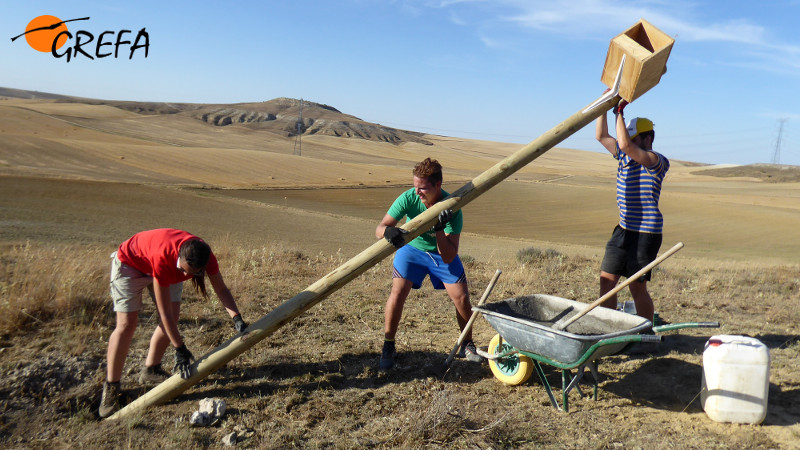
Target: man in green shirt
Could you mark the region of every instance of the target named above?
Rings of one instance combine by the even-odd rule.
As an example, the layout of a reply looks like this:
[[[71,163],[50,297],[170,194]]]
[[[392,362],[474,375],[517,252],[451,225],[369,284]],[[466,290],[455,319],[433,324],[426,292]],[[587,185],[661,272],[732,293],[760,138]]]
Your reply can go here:
[[[472,313],[465,271],[458,255],[459,240],[463,224],[463,216],[460,210],[454,213],[450,210],[441,211],[436,226],[405,245],[403,235],[405,231],[395,226],[406,216],[410,221],[450,194],[442,190],[442,168],[438,161],[428,158],[415,165],[413,172],[414,187],[406,191],[396,199],[376,229],[376,238],[384,238],[398,248],[393,262],[392,289],[386,304],[385,315],[384,343],[379,368],[385,372],[393,367],[396,353],[394,340],[402,314],[405,301],[412,288],[419,289],[426,276],[430,276],[434,289],[445,289],[455,305],[459,327],[463,330]],[[483,360],[477,353],[470,332],[465,338],[460,355],[471,361],[478,362]]]

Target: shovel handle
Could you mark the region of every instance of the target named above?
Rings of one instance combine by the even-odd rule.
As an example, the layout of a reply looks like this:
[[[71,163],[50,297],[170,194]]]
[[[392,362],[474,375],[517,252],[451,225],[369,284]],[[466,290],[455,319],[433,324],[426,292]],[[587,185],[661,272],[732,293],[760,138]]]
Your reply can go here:
[[[445,362],[445,367],[449,366],[454,358],[455,354],[464,341],[466,335],[471,329],[474,321],[479,313],[474,311],[461,333],[456,343]],[[497,281],[502,271],[498,269],[489,283],[477,305],[478,306],[482,306],[485,302]]]
[[[592,303],[585,309],[562,324],[554,324],[553,329],[563,330],[568,326],[595,308],[646,273],[672,255],[681,249],[685,245],[681,242],[679,242],[670,249],[658,257],[633,275],[599,298]]]

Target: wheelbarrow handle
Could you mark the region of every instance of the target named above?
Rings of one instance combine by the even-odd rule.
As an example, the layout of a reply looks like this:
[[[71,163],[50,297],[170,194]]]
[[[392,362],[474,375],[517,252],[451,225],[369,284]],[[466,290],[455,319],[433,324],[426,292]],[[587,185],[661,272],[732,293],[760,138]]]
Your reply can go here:
[[[591,353],[594,353],[595,347],[600,347],[608,345],[624,343],[653,342],[662,342],[662,336],[654,334],[653,335],[647,334],[631,334],[611,338],[603,339],[596,342],[593,347],[590,348]]]
[[[677,323],[657,326],[653,327],[653,331],[657,333],[674,330],[686,328],[720,328],[720,322],[685,322],[683,323]]]

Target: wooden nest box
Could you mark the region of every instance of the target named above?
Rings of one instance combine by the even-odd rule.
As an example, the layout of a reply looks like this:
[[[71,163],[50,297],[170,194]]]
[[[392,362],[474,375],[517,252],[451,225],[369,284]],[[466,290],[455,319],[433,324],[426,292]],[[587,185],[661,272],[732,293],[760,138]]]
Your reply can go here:
[[[661,77],[666,71],[666,63],[675,40],[642,18],[639,22],[611,40],[602,74],[601,81],[609,87],[613,87],[623,55],[625,55],[625,63],[619,89],[619,95],[624,99],[631,102],[659,83]]]

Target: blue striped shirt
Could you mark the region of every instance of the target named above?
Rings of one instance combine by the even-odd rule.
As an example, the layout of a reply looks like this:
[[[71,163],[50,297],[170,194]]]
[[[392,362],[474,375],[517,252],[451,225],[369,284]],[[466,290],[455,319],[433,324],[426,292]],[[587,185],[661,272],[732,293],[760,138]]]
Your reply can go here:
[[[658,161],[654,166],[647,168],[638,163],[618,148],[616,158],[619,162],[616,183],[616,196],[619,209],[619,223],[622,228],[633,231],[649,233],[663,233],[663,217],[658,206],[663,180],[670,166],[669,159],[656,152],[652,152],[658,157]]]

